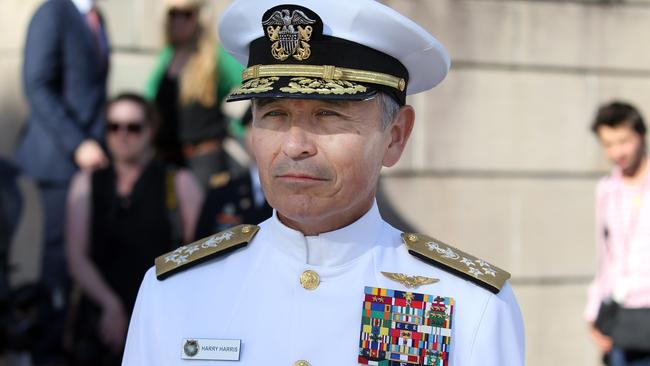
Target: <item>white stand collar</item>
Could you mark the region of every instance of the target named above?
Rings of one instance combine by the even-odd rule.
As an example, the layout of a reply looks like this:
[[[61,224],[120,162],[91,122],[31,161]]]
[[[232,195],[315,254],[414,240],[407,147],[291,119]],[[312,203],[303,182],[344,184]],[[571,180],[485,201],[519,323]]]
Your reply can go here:
[[[323,266],[328,267],[346,264],[364,254],[371,248],[376,245],[383,227],[383,222],[375,200],[369,211],[356,221],[346,227],[314,236],[305,236],[301,233],[284,225],[278,218],[275,210],[269,223],[272,230],[274,245],[293,258],[303,263],[313,266]]]

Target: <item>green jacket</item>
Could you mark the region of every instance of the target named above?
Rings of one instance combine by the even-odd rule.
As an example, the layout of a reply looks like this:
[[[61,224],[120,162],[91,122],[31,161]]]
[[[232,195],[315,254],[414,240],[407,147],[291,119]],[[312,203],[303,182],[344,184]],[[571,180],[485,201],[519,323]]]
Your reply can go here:
[[[231,90],[241,84],[241,76],[244,69],[242,65],[233,57],[226,52],[220,45],[217,49],[217,84],[217,105],[220,105],[225,97],[229,94]],[[151,100],[155,99],[162,80],[165,73],[168,68],[173,56],[173,46],[166,46],[160,53],[155,67],[145,87],[144,94],[147,99]]]

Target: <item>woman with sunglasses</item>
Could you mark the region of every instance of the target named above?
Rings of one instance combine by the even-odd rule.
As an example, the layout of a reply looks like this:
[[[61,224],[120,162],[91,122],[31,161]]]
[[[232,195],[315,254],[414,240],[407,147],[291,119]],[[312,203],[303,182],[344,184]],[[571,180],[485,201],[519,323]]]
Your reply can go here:
[[[222,141],[227,132],[228,119],[223,113],[221,107],[222,102],[232,89],[240,84],[243,67],[218,45],[207,13],[208,9],[201,0],[166,0],[165,45],[159,56],[157,64],[144,92],[147,98],[154,101],[161,112],[162,122],[159,132],[156,137],[156,145],[163,160],[180,165],[187,165],[195,174],[202,185],[207,188],[210,177],[217,173],[229,169],[222,147]]]
[[[71,275],[82,293],[81,300],[76,303],[70,334],[73,365],[119,365],[129,319],[141,279],[156,257],[165,252],[191,240],[203,198],[202,190],[189,171],[172,169],[155,160],[152,143],[156,127],[153,108],[144,98],[133,94],[122,94],[108,102],[107,109],[106,140],[111,159],[109,167],[91,172],[80,172],[74,178],[69,192],[66,225],[66,257]]]

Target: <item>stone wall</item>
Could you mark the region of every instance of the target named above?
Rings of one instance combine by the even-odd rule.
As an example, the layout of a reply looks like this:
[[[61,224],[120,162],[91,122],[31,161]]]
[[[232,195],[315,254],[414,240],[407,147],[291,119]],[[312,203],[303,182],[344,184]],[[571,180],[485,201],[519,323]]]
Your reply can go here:
[[[452,56],[452,73],[440,87],[411,99],[418,112],[418,125],[407,155],[400,165],[385,172],[384,188],[399,212],[416,227],[509,269],[513,274],[512,280],[526,323],[527,365],[598,365],[597,351],[588,338],[587,328],[582,316],[588,284],[595,269],[595,250],[593,230],[593,189],[597,180],[609,167],[589,130],[590,123],[597,105],[613,98],[628,100],[650,114],[650,52],[643,46],[650,37],[650,30],[643,25],[650,16],[650,2],[554,1],[393,1],[388,3],[423,24],[447,46]]]

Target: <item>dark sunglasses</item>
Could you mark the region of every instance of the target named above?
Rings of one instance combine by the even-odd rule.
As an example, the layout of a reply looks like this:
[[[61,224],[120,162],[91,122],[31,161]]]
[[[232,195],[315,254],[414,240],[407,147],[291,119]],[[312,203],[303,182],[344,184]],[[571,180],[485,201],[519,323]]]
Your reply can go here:
[[[196,11],[188,9],[171,9],[168,13],[169,18],[175,19],[178,18],[190,19],[195,16]]]
[[[143,123],[139,122],[119,123],[108,121],[107,126],[107,132],[112,133],[118,132],[120,130],[124,130],[129,133],[136,134],[141,133],[144,127]]]

